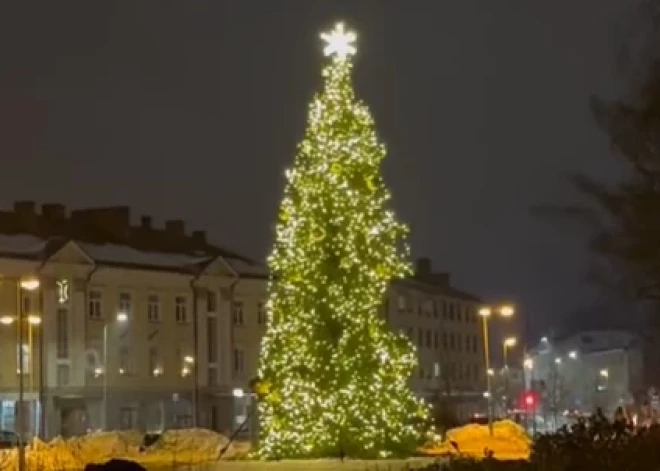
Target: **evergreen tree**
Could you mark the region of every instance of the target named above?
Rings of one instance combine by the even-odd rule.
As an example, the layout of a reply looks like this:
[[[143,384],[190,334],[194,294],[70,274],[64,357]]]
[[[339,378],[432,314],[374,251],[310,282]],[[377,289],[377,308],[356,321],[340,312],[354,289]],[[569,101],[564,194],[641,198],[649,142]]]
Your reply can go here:
[[[410,390],[408,381],[416,364],[416,353],[406,336],[393,334],[378,314],[390,280],[409,274],[410,268],[402,244],[406,229],[386,206],[390,196],[379,173],[379,166],[386,153],[376,136],[374,122],[366,106],[355,99],[351,76],[354,33],[344,31],[342,23],[332,32],[321,36],[328,43],[324,53],[331,58],[323,71],[324,89],[312,102],[305,136],[299,147],[293,168],[287,172],[287,183],[279,214],[275,243],[269,262],[272,278],[269,295],[267,331],[263,341],[259,376],[263,395],[259,404],[262,433],[259,453],[268,459],[333,456],[378,457],[410,454],[418,443],[421,425],[427,414],[425,406]]]

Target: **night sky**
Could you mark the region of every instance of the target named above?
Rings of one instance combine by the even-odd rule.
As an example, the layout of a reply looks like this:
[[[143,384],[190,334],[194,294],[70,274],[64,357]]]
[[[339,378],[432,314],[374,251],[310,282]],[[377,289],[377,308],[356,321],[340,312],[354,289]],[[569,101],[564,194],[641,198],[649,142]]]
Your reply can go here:
[[[63,203],[69,206],[128,205],[159,220],[183,218],[190,229],[207,229],[213,241],[260,259],[268,252],[285,169],[292,162],[296,145],[304,131],[308,102],[321,83],[322,44],[317,34],[342,19],[359,33],[355,80],[358,93],[370,107],[389,153],[384,169],[399,217],[410,224],[414,256],[429,255],[438,269],[452,272],[455,285],[490,300],[512,299],[529,316],[531,328],[538,336],[579,309],[590,311],[600,293],[584,281],[587,262],[583,233],[577,227],[540,221],[529,214],[530,205],[574,200],[564,175],[577,170],[612,179],[620,172],[603,136],[595,127],[587,106],[590,94],[612,95],[622,88],[614,63],[635,5],[632,0],[556,1],[507,0],[333,1],[238,0],[105,2],[83,1],[4,2],[0,9],[0,200],[7,205],[18,199]]]

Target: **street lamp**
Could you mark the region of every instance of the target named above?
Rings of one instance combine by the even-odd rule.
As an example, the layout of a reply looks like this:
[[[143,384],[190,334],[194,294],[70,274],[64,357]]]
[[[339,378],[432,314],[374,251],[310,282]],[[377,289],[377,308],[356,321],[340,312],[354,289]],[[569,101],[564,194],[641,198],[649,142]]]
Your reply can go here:
[[[503,342],[503,361],[505,369],[508,369],[507,355],[508,349],[515,347],[517,343],[517,339],[514,337],[508,337],[510,338],[506,338]]]
[[[606,369],[601,369],[600,372],[600,376],[604,378],[608,378],[609,376],[609,371]]]
[[[106,322],[103,327],[103,366],[102,370],[103,378],[103,430],[107,430],[107,405],[108,383],[108,322]],[[128,321],[128,316],[125,312],[121,312],[116,315],[116,321],[119,323],[124,323]],[[95,377],[99,374],[98,367],[95,370]]]
[[[24,369],[23,340],[23,292],[26,291],[32,292],[40,288],[40,282],[38,278],[26,278],[18,280],[17,285],[18,342],[19,346],[19,398],[18,419],[19,451],[18,467],[19,471],[23,471],[26,469],[25,456],[25,426],[24,393],[24,377],[23,373]]]
[[[577,359],[578,353],[577,355],[577,351],[573,350],[575,351],[570,351],[568,355],[570,359]]]
[[[513,316],[514,312],[515,312],[513,307],[509,305],[503,305],[495,308],[487,306],[485,306],[479,309],[478,313],[482,318],[484,345],[484,351],[486,371],[490,370],[489,335],[488,320],[493,314],[498,314],[503,317],[507,318]],[[488,373],[486,376],[487,381],[488,403],[488,423],[490,436],[493,434],[493,422],[492,399],[492,384],[491,377]]]

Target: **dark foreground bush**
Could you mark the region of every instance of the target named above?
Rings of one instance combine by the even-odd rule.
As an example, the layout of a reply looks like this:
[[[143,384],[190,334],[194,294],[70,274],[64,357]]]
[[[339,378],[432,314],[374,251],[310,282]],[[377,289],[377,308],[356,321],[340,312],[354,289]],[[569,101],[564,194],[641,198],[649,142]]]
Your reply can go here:
[[[649,429],[644,429],[634,434],[624,429],[618,429],[609,424],[601,424],[594,427],[577,427],[571,430],[563,430],[557,433],[539,437],[534,443],[530,461],[500,461],[493,459],[476,460],[456,457],[429,467],[425,471],[601,471],[660,471],[660,427],[656,426]]]
[[[85,467],[84,471],[146,471],[146,468],[137,463],[131,461],[119,459],[113,459],[103,464],[89,464]]]

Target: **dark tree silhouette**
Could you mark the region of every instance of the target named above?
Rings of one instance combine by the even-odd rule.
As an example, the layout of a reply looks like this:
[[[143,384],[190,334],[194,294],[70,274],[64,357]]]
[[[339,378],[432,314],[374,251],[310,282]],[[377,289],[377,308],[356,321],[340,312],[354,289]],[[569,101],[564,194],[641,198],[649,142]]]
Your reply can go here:
[[[570,177],[571,184],[593,204],[560,206],[535,206],[532,213],[546,217],[553,216],[574,217],[588,224],[592,232],[589,244],[591,250],[608,262],[606,266],[599,264],[591,267],[591,280],[611,287],[615,285],[631,298],[660,301],[660,0],[650,0],[644,4],[643,14],[648,28],[644,42],[640,44],[639,37],[631,38],[621,56],[628,58],[624,66],[632,71],[629,75],[632,85],[632,94],[624,99],[605,101],[595,97],[591,99],[590,106],[597,125],[608,137],[613,151],[620,157],[626,168],[625,176],[616,184],[608,184],[584,174],[575,174]],[[632,28],[637,32],[644,28]]]

